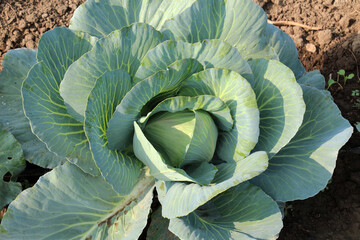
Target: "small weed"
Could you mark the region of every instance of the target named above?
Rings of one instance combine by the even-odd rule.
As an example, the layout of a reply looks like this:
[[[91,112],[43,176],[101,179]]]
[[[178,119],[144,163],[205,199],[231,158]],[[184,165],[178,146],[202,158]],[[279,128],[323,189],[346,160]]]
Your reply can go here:
[[[356,96],[360,96],[359,90],[352,90],[352,92],[351,96],[356,97]]]
[[[346,85],[347,80],[352,79],[354,76],[354,74],[352,73],[348,75],[346,75],[346,73],[344,69],[340,69],[337,73],[338,75],[343,76],[344,80],[344,85]]]
[[[328,85],[327,89],[328,91],[330,87],[334,84],[338,84],[339,83],[331,78],[329,78],[328,81]]]

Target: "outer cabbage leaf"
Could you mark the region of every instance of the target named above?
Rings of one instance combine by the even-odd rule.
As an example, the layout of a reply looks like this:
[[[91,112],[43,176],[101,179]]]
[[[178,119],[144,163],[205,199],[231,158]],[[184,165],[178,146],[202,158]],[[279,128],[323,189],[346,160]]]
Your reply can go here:
[[[98,79],[95,86],[89,96],[86,113],[85,126],[85,131],[89,141],[92,155],[105,179],[111,184],[118,193],[123,194],[128,194],[131,190],[136,181],[139,176],[141,167],[142,166],[141,162],[125,153],[109,150],[106,135],[106,131],[108,127],[108,122],[111,118],[114,112],[116,107],[121,101],[124,96],[131,88],[131,80],[128,73],[120,69],[114,71],[105,73],[102,77]]]
[[[26,116],[29,118],[32,131],[44,142],[51,151],[61,156],[67,157],[72,162],[76,164],[85,171],[95,175],[100,174],[91,156],[87,139],[84,133],[83,127],[83,123],[77,121],[68,114],[63,100],[60,95],[59,90],[59,85],[69,65],[86,52],[91,49],[94,39],[85,33],[72,31],[66,28],[56,28],[44,34],[39,42],[39,48],[37,58],[40,62],[33,66],[23,84],[22,91],[23,103]]]
[[[111,71],[121,69],[127,72],[132,78],[139,66],[142,59],[149,50],[157,45],[162,41],[162,34],[146,24],[137,23],[113,32],[104,38],[100,39],[96,44],[91,51],[84,55],[71,65],[65,75],[60,87],[60,92],[66,104],[68,112],[79,121],[83,121],[88,97],[98,78],[102,76],[107,71]]]
[[[216,196],[220,193],[225,191],[230,188],[248,180],[262,173],[268,167],[268,158],[266,152],[256,152],[235,163],[225,163],[217,165],[216,166],[218,170],[211,185],[207,186],[202,186],[195,183],[170,182],[158,181],[156,184],[156,188],[158,192],[158,196],[159,200],[162,205],[162,215],[167,218],[173,218],[187,215]]]
[[[235,240],[269,239],[278,234],[282,227],[282,216],[276,203],[259,188],[247,182],[245,182],[218,195],[214,198],[188,215],[180,218],[170,219],[169,230],[182,239],[193,240],[198,240],[202,239],[213,240],[226,239]]]
[[[45,144],[38,139],[31,131],[28,119],[24,115],[21,96],[21,86],[30,69],[36,62],[36,50],[28,49],[17,49],[15,50],[11,50],[5,54],[3,65],[3,69],[0,73],[0,100],[1,104],[0,121],[4,128],[11,132],[21,145],[24,153],[24,158],[30,162],[45,168],[52,168],[67,161],[65,158],[56,155],[48,150]]]
[[[16,180],[17,176],[25,167],[25,161],[23,158],[23,152],[20,144],[16,140],[12,134],[0,127],[0,209],[11,202],[22,190],[21,184],[12,180]],[[3,181],[3,177],[8,173],[12,174],[8,177],[11,179],[5,179],[8,181]]]
[[[323,75],[317,70],[313,70],[315,71],[307,72],[299,79],[298,78],[298,82],[304,85],[309,85],[316,88],[320,90],[324,90],[325,88],[325,79]]]
[[[302,123],[305,110],[305,104],[303,100],[302,91],[300,86],[297,82],[292,71],[282,63],[274,60],[257,59],[251,61],[250,65],[254,73],[255,81],[253,88],[256,95],[257,104],[260,112],[260,133],[259,140],[253,151],[268,151],[270,159],[275,154],[291,140],[298,130]]]
[[[246,60],[242,58],[237,49],[226,42],[215,39],[208,39],[201,42],[191,44],[183,41],[165,41],[149,51],[142,61],[140,66],[135,76],[135,81],[140,81],[154,74],[159,71],[164,70],[175,61],[187,58],[195,59],[203,65],[205,69],[210,68],[225,68],[236,72],[243,76],[251,83],[253,83],[253,77],[251,69]]]
[[[251,180],[251,182],[259,186],[276,201],[289,201],[311,197],[325,187],[332,175],[335,165],[339,149],[345,144],[352,134],[353,129],[348,122],[341,115],[339,110],[329,95],[315,88],[306,86],[302,86],[304,99],[306,106],[306,110],[303,123],[294,138],[270,160],[268,169],[261,175]]]
[[[290,36],[273,25],[268,23],[265,34],[268,39],[268,43],[271,47],[271,50],[274,51],[277,56],[279,61],[284,64],[292,70],[297,80],[305,73],[305,69],[298,57],[298,52],[294,42]]]
[[[146,225],[152,199],[153,177],[142,176],[130,195],[120,195],[100,176],[94,177],[81,171],[77,166],[70,164],[65,164],[42,176],[34,187],[24,190],[10,205],[2,221],[2,226],[9,232],[1,237],[10,240],[28,239],[30,240],[53,239],[63,240],[78,239],[137,239]]]
[[[193,43],[208,39],[219,39],[225,41],[238,49],[241,55],[246,59],[248,59],[261,54],[264,57],[277,57],[271,55],[270,49],[266,45],[265,31],[267,25],[265,12],[258,5],[251,1],[225,0],[198,0],[189,8],[172,19],[165,22],[161,30],[168,39],[179,40]]]
[[[103,0],[100,2],[96,0],[88,0],[76,10],[70,24],[70,29],[72,29],[84,31],[94,36],[102,37],[106,36],[113,31],[132,24],[136,22],[147,23],[159,30],[165,21],[172,18],[192,5],[196,0],[177,1],[169,0]]]

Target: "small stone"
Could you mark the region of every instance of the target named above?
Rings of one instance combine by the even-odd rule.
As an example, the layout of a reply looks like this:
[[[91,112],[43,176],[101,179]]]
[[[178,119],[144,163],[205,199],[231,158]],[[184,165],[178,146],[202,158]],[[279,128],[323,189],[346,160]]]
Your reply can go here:
[[[21,19],[19,22],[18,28],[21,30],[25,28],[27,26],[27,22],[26,24],[25,20]]]
[[[43,18],[47,18],[49,15],[46,13],[45,13],[40,16]]]
[[[13,37],[14,35],[17,39],[21,34],[19,30],[14,30],[13,33]]]
[[[60,15],[62,15],[66,12],[67,8],[67,6],[64,6],[63,5],[59,6],[56,10]]]
[[[36,47],[35,42],[31,40],[29,41],[27,41],[25,45],[27,47],[25,48],[35,49]]]
[[[10,35],[10,39],[12,42],[16,42],[19,38],[21,34],[19,30],[14,30],[11,36]]]
[[[28,23],[32,23],[36,21],[36,17],[34,13],[33,13],[29,15],[27,15],[26,14],[25,19]]]
[[[332,34],[331,30],[327,29],[328,30],[325,30],[317,32],[318,40],[319,44],[322,45],[322,46],[330,43],[332,39]]]
[[[315,45],[311,43],[307,43],[305,46],[306,51],[313,53],[317,52],[316,51],[316,46]]]
[[[25,39],[25,42],[28,42],[34,40],[34,36],[31,34],[27,34],[24,39]]]

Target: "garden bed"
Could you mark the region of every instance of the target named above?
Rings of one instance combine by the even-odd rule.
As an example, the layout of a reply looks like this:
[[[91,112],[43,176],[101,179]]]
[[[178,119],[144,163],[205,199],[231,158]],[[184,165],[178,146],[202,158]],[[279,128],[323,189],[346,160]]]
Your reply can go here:
[[[360,0],[256,0],[268,14],[269,19],[290,35],[294,40],[299,51],[301,61],[308,71],[319,69],[328,81],[329,77],[339,82],[333,85],[329,89],[342,114],[354,126],[355,122],[360,122],[360,97],[353,92],[360,89],[359,71],[360,67]],[[356,131],[340,152],[333,178],[325,190],[314,197],[306,200],[292,202],[287,204],[284,226],[279,239],[314,239],[318,240],[327,239],[359,239],[360,233],[360,133]],[[15,1],[5,0],[0,3],[0,66],[3,56],[8,50],[21,47],[36,48],[41,34],[57,26],[67,26],[74,11],[84,0],[21,0]],[[19,181],[26,187],[31,186],[47,170],[28,164],[26,171],[20,176]],[[343,78],[336,73],[341,69],[345,70],[346,75],[353,73],[355,77],[344,83]],[[303,24],[307,26],[298,25]]]

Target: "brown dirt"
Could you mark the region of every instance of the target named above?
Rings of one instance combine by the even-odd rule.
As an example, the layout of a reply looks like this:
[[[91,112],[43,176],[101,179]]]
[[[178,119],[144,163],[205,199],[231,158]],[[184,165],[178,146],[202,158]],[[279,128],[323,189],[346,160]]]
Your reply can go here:
[[[319,31],[309,30],[296,26],[281,26],[280,28],[289,34],[294,40],[298,48],[301,60],[308,71],[319,69],[327,80],[332,78],[340,83],[331,86],[330,90],[343,115],[353,124],[360,121],[360,107],[355,107],[356,102],[360,101],[360,96],[352,96],[353,90],[360,90],[359,68],[360,58],[360,0],[255,0],[263,7],[271,21],[292,21],[314,27],[321,27]],[[335,239],[342,240],[360,239],[360,159],[359,155],[360,135],[357,131],[340,152],[334,175],[331,182],[326,189],[314,197],[306,200],[292,202],[288,204],[287,213],[279,239],[284,240],[331,240]],[[67,26],[74,10],[85,0],[1,0],[0,5],[0,65],[4,54],[10,49],[22,47],[35,48],[42,33],[57,26]],[[347,74],[354,73],[355,77],[344,84],[343,79],[336,74],[341,69],[345,69]]]

